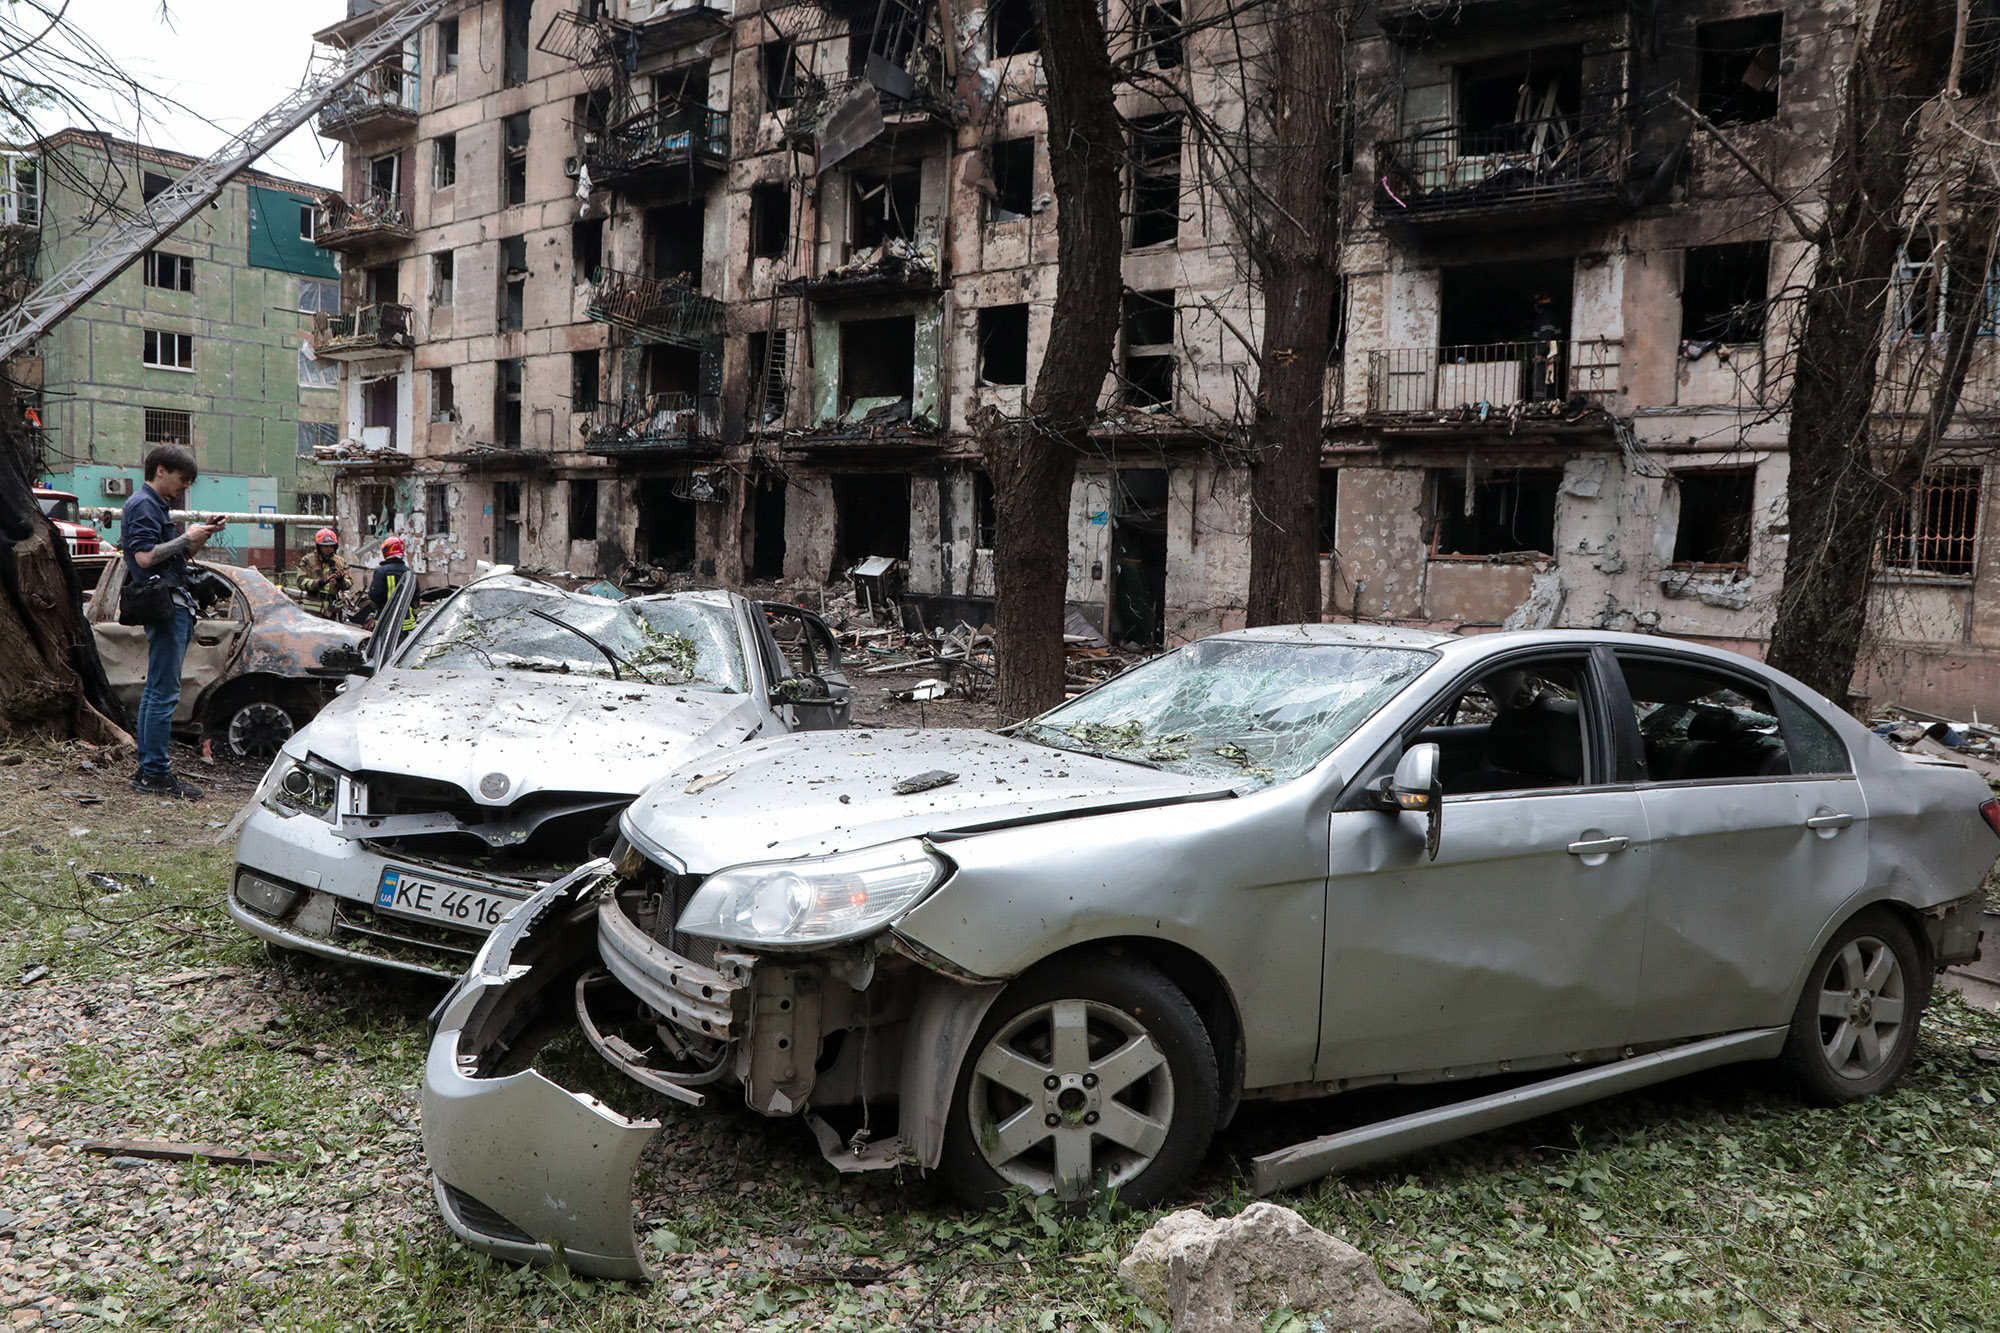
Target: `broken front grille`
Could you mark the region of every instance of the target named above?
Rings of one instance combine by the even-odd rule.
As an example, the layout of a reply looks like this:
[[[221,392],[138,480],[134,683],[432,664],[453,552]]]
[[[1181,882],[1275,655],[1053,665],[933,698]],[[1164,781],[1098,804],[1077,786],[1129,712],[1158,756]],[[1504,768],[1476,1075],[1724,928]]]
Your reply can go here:
[[[617,899],[620,908],[657,943],[683,958],[702,967],[713,968],[718,945],[715,941],[681,932],[675,928],[692,897],[706,877],[692,874],[670,874],[661,868],[650,866],[645,872],[619,889]]]

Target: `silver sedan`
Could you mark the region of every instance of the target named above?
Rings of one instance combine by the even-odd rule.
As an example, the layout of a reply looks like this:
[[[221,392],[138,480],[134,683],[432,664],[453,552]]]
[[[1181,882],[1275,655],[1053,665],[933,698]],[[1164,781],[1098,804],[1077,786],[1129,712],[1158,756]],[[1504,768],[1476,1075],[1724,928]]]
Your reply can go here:
[[[482,1250],[609,1275],[645,1276],[630,1222],[630,1171],[656,1126],[570,1093],[530,1067],[515,1035],[570,1008],[598,1053],[637,1083],[688,1105],[726,1094],[769,1116],[803,1116],[836,1169],[932,1168],[972,1201],[1017,1185],[1074,1199],[1105,1188],[1147,1205],[1182,1185],[1241,1101],[1504,1075],[1437,1109],[1292,1146],[1256,1160],[1261,1191],[1718,1064],[1777,1059],[1811,1100],[1836,1104],[1888,1089],[1909,1062],[1934,970],[1977,953],[1982,877],[2000,849],[2000,802],[1963,766],[1898,753],[1800,683],[1741,656],[1657,638],[1555,631],[1468,637],[1362,627],[1308,626],[1220,634],[1154,660],[1006,734],[838,731],[783,737],[687,766],[648,789],[624,815],[612,854],[543,891],[499,930],[440,1011],[424,1089],[425,1143],[449,1224]]]

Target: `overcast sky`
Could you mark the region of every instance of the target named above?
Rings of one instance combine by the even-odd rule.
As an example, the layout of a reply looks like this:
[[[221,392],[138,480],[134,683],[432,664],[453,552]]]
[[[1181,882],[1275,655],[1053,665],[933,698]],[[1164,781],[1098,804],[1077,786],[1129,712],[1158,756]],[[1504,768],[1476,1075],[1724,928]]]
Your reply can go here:
[[[312,33],[345,17],[345,0],[166,0],[171,23],[161,22],[161,0],[81,0],[70,7],[68,20],[100,44],[129,75],[160,93],[184,103],[195,115],[177,116],[164,113],[142,125],[118,122],[119,111],[107,108],[104,129],[162,148],[204,157],[299,86],[307,67]],[[340,185],[338,143],[319,140],[308,125],[255,165],[264,172],[329,186]]]

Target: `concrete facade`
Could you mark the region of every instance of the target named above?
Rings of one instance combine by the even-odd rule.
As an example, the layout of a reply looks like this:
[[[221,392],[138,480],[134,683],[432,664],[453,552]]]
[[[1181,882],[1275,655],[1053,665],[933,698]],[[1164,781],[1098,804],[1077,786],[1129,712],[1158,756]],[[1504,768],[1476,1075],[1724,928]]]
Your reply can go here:
[[[338,495],[344,520],[409,536],[427,578],[459,580],[485,559],[615,576],[633,560],[712,581],[836,581],[864,555],[897,556],[913,599],[955,618],[992,596],[991,504],[969,423],[983,407],[1018,413],[1042,352],[1058,273],[1038,52],[1022,6],[971,3],[890,5],[915,34],[852,32],[843,3],[468,0],[321,128],[346,140],[349,225],[320,239],[345,255],[349,321],[384,303],[406,308],[407,336],[333,329],[345,379]],[[1786,554],[1784,397],[1791,304],[1811,257],[1760,184],[1673,100],[1696,102],[1770,184],[1811,208],[1856,18],[1851,0],[1708,0],[1646,12],[1593,0],[1480,0],[1450,8],[1383,0],[1357,21],[1349,48],[1353,152],[1341,179],[1344,297],[1328,384],[1322,526],[1325,615],[1463,626],[1554,625],[1649,630],[1761,652]],[[1177,641],[1242,623],[1248,582],[1249,487],[1235,451],[1255,388],[1261,300],[1204,138],[1241,124],[1254,21],[1203,23],[1226,7],[1186,0],[1179,31],[1151,3],[1109,0],[1113,53],[1139,72],[1118,94],[1134,133],[1123,328],[1094,449],[1074,487],[1068,593],[1074,608],[1121,639]],[[1968,426],[1885,551],[1867,689],[1940,711],[2000,710],[1985,520],[1994,507],[1982,435]],[[367,31],[370,4],[320,37],[338,46]],[[1967,402],[1990,398],[1995,367],[1980,363]],[[871,54],[884,93],[855,95]]]

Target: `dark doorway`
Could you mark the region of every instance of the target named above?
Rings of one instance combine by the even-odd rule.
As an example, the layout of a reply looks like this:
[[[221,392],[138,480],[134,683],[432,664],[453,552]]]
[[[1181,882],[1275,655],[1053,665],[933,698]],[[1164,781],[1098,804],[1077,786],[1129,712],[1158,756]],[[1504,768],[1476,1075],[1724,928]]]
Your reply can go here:
[[[831,576],[838,577],[854,564],[869,556],[885,556],[907,560],[910,523],[909,481],[906,474],[869,474],[832,477],[835,512],[835,537]]]
[[[703,263],[704,215],[700,204],[682,204],[650,209],[645,214],[646,253],[652,278],[668,281],[679,280],[690,287],[699,288],[702,280]]]
[[[847,321],[840,326],[840,410],[844,413],[861,400],[907,400],[913,397],[914,384],[915,322],[913,315],[889,318]]]
[[[1441,271],[1439,344],[1445,351],[1468,360],[1511,360],[1519,350],[1505,351],[1500,345],[1533,341],[1546,321],[1553,321],[1559,337],[1567,339],[1571,311],[1574,262],[1568,259],[1443,267]]]
[[[759,580],[777,580],[784,576],[786,485],[784,477],[766,476],[755,485],[751,497],[751,549],[749,556],[750,577]]]
[[[1168,472],[1163,469],[1122,469],[1115,474],[1112,539],[1113,576],[1111,580],[1110,635],[1113,642],[1152,647],[1164,645],[1164,619],[1168,502]]]
[[[638,518],[638,559],[669,573],[690,572],[695,566],[697,518],[695,501],[675,492],[684,484],[673,478],[646,478],[639,481],[637,494]]]
[[[494,521],[494,562],[501,564],[517,564],[520,556],[521,504],[521,488],[518,482],[499,482],[494,485],[493,513]]]

